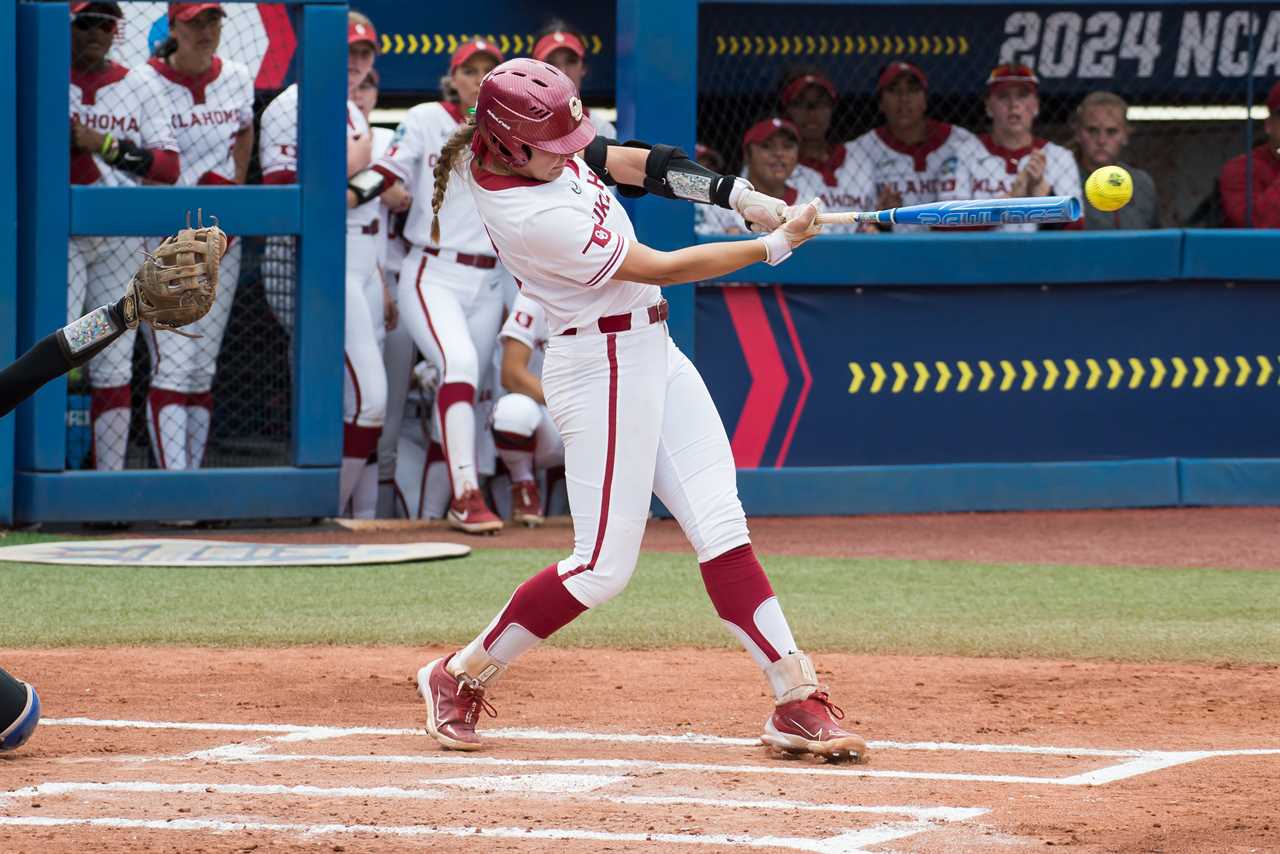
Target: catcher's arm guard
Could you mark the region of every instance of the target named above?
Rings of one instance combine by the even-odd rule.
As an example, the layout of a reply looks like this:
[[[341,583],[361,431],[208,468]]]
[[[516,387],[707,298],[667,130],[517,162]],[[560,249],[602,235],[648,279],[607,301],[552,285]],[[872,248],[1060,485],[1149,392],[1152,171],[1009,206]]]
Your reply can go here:
[[[200,337],[181,331],[182,327],[201,319],[212,307],[216,294],[221,260],[227,249],[227,236],[216,224],[204,227],[202,220],[192,229],[188,218],[188,227],[161,242],[153,253],[149,253],[130,283],[122,302],[122,312],[129,327],[135,328],[139,321],[147,321],[154,328],[174,332],[190,337]]]

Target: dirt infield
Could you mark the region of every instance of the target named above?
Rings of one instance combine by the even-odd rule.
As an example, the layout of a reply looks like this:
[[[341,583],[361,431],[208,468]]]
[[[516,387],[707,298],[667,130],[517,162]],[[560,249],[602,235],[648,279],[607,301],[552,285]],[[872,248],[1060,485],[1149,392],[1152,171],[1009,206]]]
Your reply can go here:
[[[139,852],[385,852],[443,850],[461,841],[478,851],[550,852],[653,851],[740,848],[846,854],[868,851],[937,853],[1067,849],[1088,852],[1247,852],[1280,850],[1274,788],[1280,766],[1280,668],[835,655],[817,662],[853,727],[873,741],[869,767],[832,766],[773,757],[755,741],[770,704],[763,680],[747,656],[729,651],[586,651],[543,647],[522,660],[495,692],[491,745],[477,756],[443,752],[425,734],[412,674],[437,650],[323,647],[279,650],[158,648],[0,651],[0,661],[41,688],[46,720],[26,748],[0,758],[0,853],[80,854],[84,849]],[[981,561],[1275,569],[1280,559],[1280,509],[954,515],[753,521],[754,538],[763,552]],[[458,539],[477,547],[568,547],[568,526],[556,522],[537,532],[510,530],[495,538],[457,538],[437,526],[351,531],[329,524],[303,529],[193,531],[192,536],[283,542],[378,542]],[[645,543],[650,550],[689,550],[672,522],[653,522]]]
[[[0,851],[76,854],[86,849],[139,852],[342,851],[442,851],[454,836],[475,837],[476,850],[534,852],[653,851],[738,847],[815,851],[984,852],[1066,846],[1079,851],[1243,852],[1280,850],[1273,784],[1280,773],[1280,684],[1276,667],[1228,668],[826,655],[819,664],[855,726],[873,741],[873,764],[855,768],[773,758],[753,741],[770,706],[761,680],[747,656],[726,651],[598,652],[542,648],[509,675],[494,699],[500,717],[484,723],[505,729],[481,755],[440,752],[420,729],[423,711],[410,676],[431,651],[400,648],[310,648],[264,651],[181,649],[0,650],[2,659],[41,687],[47,719],[28,746],[1,760],[0,831]],[[1271,747],[1271,754],[1230,753]]]

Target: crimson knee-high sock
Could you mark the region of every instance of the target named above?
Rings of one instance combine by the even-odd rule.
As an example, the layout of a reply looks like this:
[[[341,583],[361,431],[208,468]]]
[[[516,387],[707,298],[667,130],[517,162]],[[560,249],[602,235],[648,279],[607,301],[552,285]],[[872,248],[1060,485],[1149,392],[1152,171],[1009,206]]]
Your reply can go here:
[[[488,654],[499,661],[508,664],[587,610],[565,587],[558,574],[558,564],[553,564],[526,580],[518,587],[507,604],[490,625],[472,644],[480,643]]]
[[[748,543],[730,550],[700,565],[705,587],[718,614],[727,627],[738,639],[762,668],[797,649],[793,636],[766,575],[754,553],[752,546]]]

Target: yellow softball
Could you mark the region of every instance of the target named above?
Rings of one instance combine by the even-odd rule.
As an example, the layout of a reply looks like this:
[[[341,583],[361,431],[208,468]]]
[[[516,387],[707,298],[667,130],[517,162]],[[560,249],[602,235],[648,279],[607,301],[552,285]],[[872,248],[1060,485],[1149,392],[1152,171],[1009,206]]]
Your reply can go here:
[[[1088,177],[1085,187],[1085,194],[1090,203],[1100,211],[1111,212],[1121,208],[1131,200],[1133,193],[1133,185],[1131,175],[1124,169],[1115,165],[1098,168]]]

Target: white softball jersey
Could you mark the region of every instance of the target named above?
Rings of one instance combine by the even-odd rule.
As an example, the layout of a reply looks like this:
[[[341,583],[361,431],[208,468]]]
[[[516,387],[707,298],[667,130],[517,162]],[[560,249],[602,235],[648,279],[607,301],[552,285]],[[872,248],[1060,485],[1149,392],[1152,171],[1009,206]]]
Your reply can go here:
[[[658,304],[662,298],[658,286],[611,280],[624,261],[636,235],[626,211],[604,184],[579,157],[574,156],[554,181],[542,182],[518,176],[500,176],[479,168],[473,157],[466,158],[451,183],[470,187],[501,261],[511,272],[522,290],[544,306],[550,334],[557,335],[568,327],[581,327],[604,317]]]
[[[293,84],[277,95],[262,112],[259,129],[259,159],[264,183],[296,183],[297,161],[297,114],[298,92],[297,84]]]
[[[412,107],[398,128],[389,150],[376,162],[376,166],[403,181],[418,201],[411,209],[403,234],[414,245],[449,249],[460,253],[493,256],[493,247],[482,225],[466,182],[450,180],[440,212],[440,246],[429,239],[432,217],[431,200],[434,188],[434,171],[441,149],[464,120],[461,108],[453,102],[432,102]]]
[[[181,171],[177,184],[182,185],[211,184],[231,184],[235,182],[235,166],[232,154],[233,139],[240,132],[253,126],[254,80],[247,67],[240,63],[215,56],[208,71],[197,77],[184,76],[158,57],[136,70],[151,80],[161,92],[181,156]]]
[[[816,198],[820,199],[824,210],[835,211],[868,211],[875,200],[863,198],[865,175],[868,165],[853,154],[853,143],[833,144],[827,161],[823,162],[801,159],[790,179],[790,183],[796,187],[800,198],[806,201]],[[855,225],[824,225],[824,233],[852,233],[858,231]]]
[[[178,144],[173,132],[161,93],[147,77],[111,61],[103,71],[84,74],[72,69],[70,87],[70,116],[72,120],[100,133],[110,133],[118,139],[127,139],[145,149],[179,152]],[[79,152],[72,155],[71,180],[73,184],[114,187],[139,185],[139,179],[132,174],[109,166],[99,155]]]
[[[584,105],[582,109],[584,115],[596,129],[597,135],[612,139],[617,139],[617,132],[615,126],[610,122],[598,114],[594,114]]]
[[[1042,149],[1046,157],[1045,175],[1050,187],[1050,195],[1067,195],[1082,199],[1082,190],[1079,170],[1074,156],[1064,147],[1040,138],[1035,138],[1029,146],[1019,149],[1007,149],[997,144],[988,133],[973,138],[967,145],[958,165],[957,186],[953,194],[944,194],[951,198],[964,199],[982,199],[1003,197],[1009,194],[1018,173],[1024,166],[1028,157],[1034,150]],[[1020,232],[1038,230],[1036,224],[1011,224],[996,227],[996,230]]]
[[[400,233],[396,230],[398,218],[380,200],[377,205],[381,219],[380,236],[381,247],[379,261],[390,282],[394,283],[405,257],[405,249]],[[377,162],[390,148],[395,132],[389,128],[370,126],[373,137],[373,162]]]
[[[516,296],[514,303],[499,333],[499,339],[508,338],[519,342],[530,348],[532,352],[528,364],[529,371],[537,376],[541,376],[546,346],[550,337],[545,314],[542,306],[525,294],[521,293]]]
[[[353,229],[366,229],[380,222],[385,207],[379,202],[371,202],[347,210],[347,223],[349,232]],[[371,129],[363,113],[353,101],[347,100],[347,139],[352,142],[359,140],[371,134]],[[385,229],[379,228],[379,232],[385,233]]]
[[[882,189],[891,188],[901,195],[903,206],[922,204],[953,197],[957,189],[960,158],[976,138],[971,132],[944,122],[930,120],[927,125],[926,136],[923,142],[911,146],[900,142],[882,126],[865,133],[851,143],[852,157],[865,166],[862,172],[863,186],[858,194],[873,210]],[[915,225],[894,225],[893,230],[899,232],[928,231],[928,227]]]

